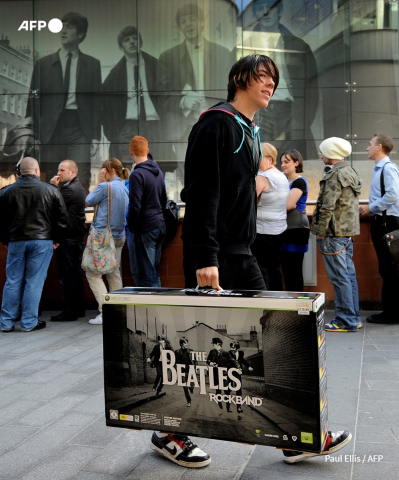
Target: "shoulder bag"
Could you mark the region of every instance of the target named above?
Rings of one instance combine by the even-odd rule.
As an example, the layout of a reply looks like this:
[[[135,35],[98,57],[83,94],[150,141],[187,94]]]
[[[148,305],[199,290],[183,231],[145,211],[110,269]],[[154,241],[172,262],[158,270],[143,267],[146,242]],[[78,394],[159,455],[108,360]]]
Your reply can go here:
[[[110,273],[119,268],[119,266],[116,255],[116,249],[110,226],[110,221],[112,209],[112,185],[107,181],[107,226],[103,232],[99,232],[95,229],[94,225],[97,215],[98,207],[96,209],[84,252],[82,260],[82,268],[84,271],[88,271],[102,275]]]

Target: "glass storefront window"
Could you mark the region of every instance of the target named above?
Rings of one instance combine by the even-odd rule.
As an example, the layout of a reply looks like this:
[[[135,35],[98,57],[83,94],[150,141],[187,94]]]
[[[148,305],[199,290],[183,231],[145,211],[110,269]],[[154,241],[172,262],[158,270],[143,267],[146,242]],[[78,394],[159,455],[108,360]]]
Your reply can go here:
[[[337,135],[352,141],[353,153],[349,160],[358,164],[365,186],[361,198],[367,198],[372,169],[365,151],[369,140],[377,130],[398,140],[399,113],[398,108],[399,77],[398,68],[398,2],[382,0],[188,0],[37,0],[0,2],[2,29],[0,33],[0,89],[2,93],[0,119],[4,139],[0,148],[0,185],[13,182],[12,167],[27,151],[27,142],[12,144],[16,129],[26,124],[33,128],[30,153],[40,161],[43,179],[47,180],[56,173],[58,163],[67,157],[75,159],[80,167],[79,176],[87,191],[95,185],[102,162],[112,156],[119,158],[127,168],[131,167],[128,145],[132,135],[144,135],[149,141],[151,154],[163,170],[170,198],[178,201],[184,181],[184,158],[190,130],[203,110],[225,99],[228,73],[233,62],[243,55],[255,52],[272,56],[280,67],[281,83],[267,109],[258,113],[255,120],[260,125],[262,141],[274,143],[280,154],[289,149],[298,148],[305,160],[305,176],[312,182],[310,198],[316,198],[323,165],[319,158],[318,146],[324,138]],[[48,29],[18,30],[24,20],[48,21],[53,18],[64,19],[64,29],[58,33],[51,33]],[[67,67],[68,52],[73,46],[74,52],[67,88],[64,80]],[[399,158],[395,150],[391,155],[394,162]]]

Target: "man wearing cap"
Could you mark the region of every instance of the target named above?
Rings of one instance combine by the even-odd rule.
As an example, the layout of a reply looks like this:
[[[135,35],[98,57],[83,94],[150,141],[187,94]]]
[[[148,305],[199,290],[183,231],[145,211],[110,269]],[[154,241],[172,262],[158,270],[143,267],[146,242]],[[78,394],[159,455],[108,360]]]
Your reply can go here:
[[[371,236],[378,260],[380,274],[383,280],[382,289],[382,312],[373,314],[366,318],[367,322],[383,324],[398,323],[397,295],[399,291],[399,266],[392,263],[388,248],[383,239],[385,233],[399,229],[399,168],[390,160],[389,155],[394,146],[392,138],[381,133],[377,133],[370,141],[367,149],[368,157],[375,162],[374,171],[370,189],[369,206],[363,205],[359,210],[362,215],[370,215],[370,230]],[[386,224],[384,220],[384,212],[386,212]],[[380,180],[383,171],[383,182]],[[383,186],[386,192],[381,192]]]
[[[230,343],[230,349],[229,353],[233,360],[237,364],[236,368],[238,368],[241,372],[238,377],[241,385],[242,385],[241,380],[241,376],[244,370],[244,365],[251,373],[253,369],[244,357],[244,352],[240,350],[240,345],[239,341],[234,341]],[[241,404],[237,404],[237,413],[242,413],[243,412]],[[234,393],[238,396],[242,396],[242,387]]]
[[[334,285],[335,318],[331,323],[326,325],[326,330],[334,332],[354,332],[362,326],[359,310],[358,288],[355,267],[353,261],[353,236],[360,234],[359,207],[358,199],[361,189],[361,181],[357,173],[344,158],[351,154],[352,150],[351,144],[347,140],[336,137],[332,137],[323,141],[320,145],[321,157],[325,165],[332,165],[330,169],[326,170],[320,183],[320,189],[311,229],[312,233],[317,236],[317,242],[329,280]]]
[[[219,384],[219,374],[218,367],[233,368],[239,368],[238,362],[235,362],[229,353],[223,350],[223,342],[220,338],[216,337],[212,339],[213,348],[208,354],[206,363],[213,368],[213,372],[214,384],[217,385]],[[230,393],[230,389],[224,390],[216,389],[216,394],[229,395]],[[227,412],[232,413],[230,403],[226,403],[226,408]],[[218,402],[219,409],[223,409],[223,402]]]

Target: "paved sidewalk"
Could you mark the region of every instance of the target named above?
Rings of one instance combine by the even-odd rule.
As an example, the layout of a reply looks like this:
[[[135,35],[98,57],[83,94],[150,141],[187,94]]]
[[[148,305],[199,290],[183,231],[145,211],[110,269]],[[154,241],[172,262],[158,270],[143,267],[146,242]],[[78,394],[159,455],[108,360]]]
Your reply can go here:
[[[352,442],[334,456],[334,463],[322,457],[291,465],[283,464],[283,454],[276,449],[196,438],[197,443],[212,456],[212,463],[204,469],[185,469],[168,461],[149,449],[150,431],[139,432],[105,426],[102,363],[102,328],[88,324],[87,320],[95,316],[94,311],[87,318],[69,323],[49,323],[45,330],[29,333],[14,332],[0,335],[0,480],[151,480],[189,480],[193,479],[216,480],[246,480],[281,479],[298,480],[334,478],[338,480],[396,478],[399,462],[399,324],[390,326],[365,324],[365,328],[355,333],[326,333],[327,353],[329,417],[331,431],[348,428],[353,434]],[[50,315],[59,312],[45,312],[41,318],[48,321]],[[328,312],[326,320],[332,320],[332,312]]]

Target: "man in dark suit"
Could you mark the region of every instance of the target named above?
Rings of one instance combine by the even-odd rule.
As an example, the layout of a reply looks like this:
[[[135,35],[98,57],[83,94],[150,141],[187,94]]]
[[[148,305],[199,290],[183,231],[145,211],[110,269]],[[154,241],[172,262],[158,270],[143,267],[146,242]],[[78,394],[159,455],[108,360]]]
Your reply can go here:
[[[83,187],[88,192],[90,180],[91,157],[97,153],[101,133],[100,104],[101,78],[100,62],[96,59],[81,52],[79,46],[86,36],[88,25],[87,18],[77,13],[68,13],[62,18],[63,28],[60,34],[61,48],[58,52],[44,57],[36,62],[31,81],[30,94],[26,115],[34,118],[35,128],[40,131],[40,166],[42,174],[49,180],[61,161],[67,158],[75,161],[79,164],[80,176]]]
[[[184,365],[184,375],[182,379],[183,382],[186,383],[188,379],[188,376],[190,365],[194,365],[190,354],[191,350],[188,347],[188,340],[183,336],[179,341],[180,349],[175,351],[176,364]],[[191,407],[191,399],[190,392],[192,395],[195,386],[191,385],[182,387],[183,388],[187,403],[187,407]]]
[[[185,38],[183,42],[161,54],[159,60],[158,90],[162,93],[168,92],[167,96],[162,96],[165,118],[165,141],[173,143],[174,156],[178,160],[184,160],[188,134],[201,113],[218,102],[220,98],[225,96],[226,80],[231,66],[229,49],[209,41],[203,36],[204,24],[204,13],[196,4],[185,4],[176,12],[176,21]]]
[[[141,50],[143,43],[141,35],[135,26],[127,26],[119,34],[117,40],[119,47],[124,54],[122,58],[110,72],[103,83],[102,120],[105,135],[111,143],[109,153],[110,157],[116,157],[124,163],[130,163],[129,143],[132,137],[139,134],[145,136],[156,150],[160,120],[156,87],[158,62],[156,58]],[[152,151],[156,160],[158,156],[156,152]]]
[[[237,341],[230,343],[230,349],[229,353],[233,360],[241,371],[239,375],[240,383],[241,381],[241,377],[243,370],[244,372],[243,366],[247,367],[250,372],[254,370],[253,369],[244,358],[244,353],[240,349],[240,343]],[[240,389],[234,393],[238,396],[242,396],[242,386]],[[241,405],[237,404],[237,412],[240,413],[243,411]]]
[[[86,232],[85,204],[86,194],[78,178],[78,167],[75,161],[69,160],[65,160],[59,165],[57,174],[50,181],[50,183],[60,188],[60,192],[64,200],[68,215],[68,230],[63,241],[60,244],[56,251],[56,256],[58,272],[61,289],[61,294],[63,309],[61,313],[51,317],[51,321],[73,321],[85,316],[84,293],[83,277],[81,267],[81,260],[84,247],[84,236]]]
[[[206,363],[213,368],[213,372],[214,380],[215,385],[219,383],[218,367],[233,368],[239,368],[238,364],[234,361],[229,352],[223,350],[223,342],[220,338],[216,337],[212,339],[212,344],[214,348],[208,354]],[[230,395],[230,389],[224,390],[216,389],[216,394],[224,395],[225,394]],[[226,408],[227,412],[232,413],[230,403],[226,403]],[[220,409],[223,409],[223,402],[217,402]]]
[[[316,60],[308,44],[288,30],[281,22],[283,11],[283,0],[255,0],[252,4],[252,10],[256,19],[256,23],[248,39],[244,41],[244,45],[252,47],[254,52],[267,55],[275,61],[279,67],[280,75],[279,87],[272,97],[267,109],[261,109],[255,118],[255,122],[259,125],[261,138],[273,142],[277,149],[282,152],[294,148],[300,151],[304,158],[311,159],[318,159],[318,153],[311,130],[316,114],[319,102],[318,77]]]
[[[150,366],[155,367],[157,373],[153,388],[153,392],[154,390],[158,396],[163,387],[162,370],[162,350],[172,350],[170,343],[166,339],[164,335],[158,335],[158,343],[154,345],[153,349],[147,359],[147,362],[150,363]]]

